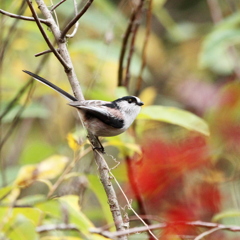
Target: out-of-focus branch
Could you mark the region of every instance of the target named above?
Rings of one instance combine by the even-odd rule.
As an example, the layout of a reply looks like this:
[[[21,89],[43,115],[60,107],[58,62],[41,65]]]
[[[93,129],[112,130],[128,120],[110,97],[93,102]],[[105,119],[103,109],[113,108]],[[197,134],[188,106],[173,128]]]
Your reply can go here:
[[[64,39],[67,33],[74,24],[81,18],[91,5],[93,1],[94,0],[88,0],[88,1],[79,13],[70,21],[62,32],[60,38],[60,39]]]
[[[181,225],[197,227],[204,228],[211,228],[211,230],[216,229],[213,231],[220,230],[227,230],[233,232],[240,232],[240,226],[229,225],[225,225],[216,223],[197,221],[187,222],[180,221],[180,222],[160,223],[151,225],[147,227],[146,226],[136,227],[122,231],[115,232],[111,232],[104,230],[100,228],[94,229],[90,229],[90,232],[99,234],[105,237],[107,237],[111,239],[115,239],[117,237],[124,235],[129,235],[148,231],[149,229],[152,230],[163,229],[169,227],[181,226]]]
[[[225,229],[227,227],[222,226],[224,227],[217,227],[209,230],[202,233],[193,239],[196,240],[200,240],[209,235],[213,233],[214,232]]]
[[[134,45],[135,36],[137,29],[138,22],[136,20],[138,17],[140,11],[141,11],[143,4],[144,0],[140,0],[139,4],[138,5],[134,10],[131,16],[128,26],[126,30],[123,38],[120,56],[119,60],[118,77],[118,86],[122,86],[125,85],[126,77],[124,82],[123,76],[124,66],[123,68],[125,56],[127,49],[128,42],[131,35],[132,33],[133,35],[133,39],[130,48],[129,58],[130,60],[128,60],[128,69],[126,75],[128,79],[131,76],[128,76],[129,74],[130,63],[131,59],[134,48],[133,43]]]
[[[149,0],[148,3],[147,15],[146,20],[146,30],[145,37],[142,50],[141,61],[142,61],[140,71],[138,76],[136,89],[135,94],[135,95],[139,95],[140,90],[142,85],[143,77],[142,78],[143,72],[144,70],[146,65],[147,59],[146,60],[147,47],[150,34],[151,30],[152,16],[152,0]]]
[[[28,21],[34,21],[36,20],[32,17],[24,16],[15,14],[5,11],[1,9],[0,8],[0,13],[2,13],[4,15],[8,16],[12,18],[15,18]],[[40,22],[47,25],[48,27],[49,23],[44,19],[38,18]]]

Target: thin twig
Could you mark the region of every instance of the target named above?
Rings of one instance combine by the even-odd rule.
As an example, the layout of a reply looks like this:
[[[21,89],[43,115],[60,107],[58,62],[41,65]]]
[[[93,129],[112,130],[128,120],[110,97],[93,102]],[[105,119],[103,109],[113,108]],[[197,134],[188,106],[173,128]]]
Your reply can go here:
[[[64,2],[67,0],[61,0],[61,1],[53,6],[52,7],[50,10],[51,11],[53,11],[58,7]]]
[[[45,17],[51,24],[50,28],[55,38],[55,40],[58,46],[59,52],[65,63],[66,61],[68,68],[69,69],[64,68],[66,73],[75,97],[80,101],[84,100],[84,97],[79,83],[74,70],[73,69],[73,65],[67,48],[66,41],[63,41],[63,39],[60,39],[61,33],[60,29],[59,28],[56,24],[52,16],[50,11],[48,9],[43,0],[36,0],[36,2],[38,6],[42,13]]]
[[[140,5],[141,7],[141,3],[144,1],[142,0],[141,0],[138,6],[133,12],[130,19],[129,23],[124,35],[122,43],[121,51],[119,60],[118,77],[118,86],[122,86],[124,85],[123,80],[123,72],[124,68],[123,65],[127,48],[129,38],[132,32],[133,28],[134,22],[138,14],[139,6]]]
[[[193,239],[195,240],[199,240],[205,237],[205,236],[210,235],[210,234],[219,230],[222,230],[226,227],[218,227],[211,229],[202,233],[195,238]]]
[[[230,226],[215,223],[198,221],[187,222],[179,221],[180,222],[161,223],[150,225],[146,227],[147,226],[136,227],[129,229],[123,230],[125,231],[111,232],[107,231],[100,228],[94,229],[92,229],[88,230],[92,233],[97,233],[108,238],[113,239],[120,236],[125,235],[129,235],[148,231],[149,229],[152,230],[163,229],[165,228],[174,226],[179,225],[191,226],[205,228],[218,228],[223,230],[227,230],[233,232],[240,232],[240,226],[228,225]]]
[[[43,51],[34,55],[36,57],[38,57],[45,54],[50,53],[53,51],[50,49]]]
[[[74,168],[76,161],[80,159],[86,155],[91,151],[91,147],[88,147],[88,148],[81,152],[79,157],[78,158],[74,158],[72,162],[66,167],[64,171],[61,175],[53,185],[49,192],[48,193],[47,197],[49,198],[54,192],[62,182],[63,181],[65,176]]]
[[[129,48],[129,53],[127,58],[126,73],[125,77],[124,86],[127,87],[129,86],[130,74],[130,66],[132,61],[132,57],[135,49],[135,42],[137,31],[139,27],[140,24],[139,19],[140,18],[144,0],[140,0],[139,4],[136,9],[136,17],[132,25],[131,35],[131,40]]]
[[[79,231],[79,230],[77,226],[73,224],[46,224],[48,225],[43,225],[36,227],[36,231],[39,233],[42,233],[50,231],[59,230],[72,230],[80,232]]]
[[[79,26],[79,22],[77,21],[74,28],[73,32],[71,34],[67,34],[66,37],[69,38],[73,38],[77,32]],[[74,6],[75,16],[76,16],[78,12],[78,8],[76,0],[73,0],[74,4]]]
[[[4,15],[8,16],[12,18],[15,18],[28,21],[34,21],[36,20],[32,17],[25,16],[21,15],[14,14],[3,10],[1,9],[0,8],[0,13],[2,13]],[[47,21],[44,19],[38,18],[40,19],[38,20],[42,23],[47,25],[48,27],[49,25],[48,21]]]
[[[143,72],[144,71],[147,61],[146,57],[147,55],[147,47],[150,34],[151,30],[152,14],[152,0],[149,0],[148,3],[149,3],[148,6],[146,21],[146,30],[145,37],[142,50],[142,54],[141,59],[142,61],[140,71],[137,80],[136,91],[135,95],[139,95],[139,94],[142,84],[143,76],[142,78]]]
[[[63,66],[65,70],[66,71],[70,71],[71,68],[68,65],[61,56],[56,50],[49,39],[38,18],[37,14],[30,1],[31,0],[26,0],[31,11],[38,27],[48,46],[54,54],[59,61],[60,61]],[[51,24],[49,20],[50,27],[52,23]]]
[[[81,18],[91,5],[93,1],[94,0],[88,0],[88,1],[79,13],[70,21],[62,32],[62,33],[60,37],[60,39],[64,39],[67,33],[76,22]]]
[[[132,207],[130,202],[127,197],[120,185],[116,178],[115,177],[112,173],[111,171],[110,174],[116,183],[124,197],[127,203],[128,208],[132,211],[137,218],[141,221],[146,228],[148,228],[148,226],[145,222],[137,213]],[[158,240],[158,238],[154,235],[150,229],[147,229],[147,230],[152,237],[156,240]]]

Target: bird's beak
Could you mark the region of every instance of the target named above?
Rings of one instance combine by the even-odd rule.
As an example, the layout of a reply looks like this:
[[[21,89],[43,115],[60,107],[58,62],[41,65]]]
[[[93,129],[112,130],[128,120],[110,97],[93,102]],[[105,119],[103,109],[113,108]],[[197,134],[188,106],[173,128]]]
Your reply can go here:
[[[145,104],[143,102],[139,102],[138,105],[141,106]]]

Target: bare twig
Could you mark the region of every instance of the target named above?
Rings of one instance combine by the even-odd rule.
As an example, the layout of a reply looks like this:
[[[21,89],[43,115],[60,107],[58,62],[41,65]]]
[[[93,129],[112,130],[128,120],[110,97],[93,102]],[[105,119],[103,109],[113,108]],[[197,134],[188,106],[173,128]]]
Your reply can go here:
[[[73,224],[46,224],[48,225],[43,225],[36,227],[36,230],[38,233],[42,233],[50,231],[59,230],[71,230],[78,231],[79,233],[79,229]]]
[[[12,18],[15,18],[28,21],[34,21],[36,20],[32,17],[29,17],[15,14],[5,11],[1,9],[0,8],[0,13],[2,13],[4,15],[8,16]],[[48,21],[47,21],[44,19],[38,18],[40,22],[47,25],[48,27],[49,25]]]
[[[60,35],[60,39],[64,39],[67,33],[74,24],[81,18],[91,5],[93,1],[94,0],[88,0],[88,1],[79,13],[70,21],[62,32],[61,37]]]
[[[64,61],[67,62],[68,69],[65,68],[65,71],[68,77],[68,79],[71,85],[73,92],[75,96],[78,100],[84,100],[84,97],[82,93],[81,88],[76,76],[75,72],[73,71],[73,67],[70,56],[67,49],[66,42],[61,39],[60,40],[61,33],[59,28],[55,23],[50,11],[48,9],[43,0],[36,0],[37,4],[39,8],[42,12],[45,17],[51,24],[50,28],[54,36],[58,46],[59,52]]]
[[[113,239],[120,236],[125,235],[129,235],[148,231],[150,228],[150,230],[154,230],[161,229],[178,225],[192,226],[196,227],[207,228],[212,228],[218,230],[226,230],[234,232],[240,232],[240,226],[228,225],[219,224],[215,223],[198,221],[193,221],[191,222],[177,222],[163,223],[155,224],[145,227],[147,226],[137,227],[133,228],[124,230],[125,231],[111,232],[107,231],[100,228],[94,229],[90,229],[91,234],[92,233],[97,233],[108,238]]]
[[[144,227],[145,225],[147,229],[148,228],[147,230],[151,237],[153,237],[153,239],[158,240],[158,239],[152,232],[148,227],[148,223],[147,225],[146,223],[137,213],[132,207],[130,202],[127,197],[120,185],[114,175],[110,172],[110,173],[112,177],[115,181],[124,197],[127,203],[128,208],[132,211],[137,218],[144,224]]]
[[[119,60],[118,77],[118,86],[122,86],[125,85],[123,81],[123,73],[124,69],[123,65],[127,48],[128,43],[129,39],[130,36],[134,28],[133,27],[135,23],[135,21],[138,15],[140,9],[142,8],[143,0],[140,0],[140,2],[137,8],[135,9],[134,10],[132,14],[127,28],[124,35],[122,43],[121,51]]]
[[[74,37],[77,32],[79,26],[79,22],[77,21],[74,28],[73,32],[70,34],[65,35],[67,36],[65,37],[70,38]],[[76,17],[77,16],[78,10],[78,8],[76,0],[73,0],[74,4],[74,9]]]
[[[53,11],[58,7],[64,2],[67,0],[61,0],[61,1],[53,6],[52,7],[50,10],[51,11]]]
[[[210,234],[219,230],[222,230],[226,227],[218,227],[211,229],[202,233],[195,238],[193,239],[195,240],[199,240],[205,237],[205,236],[210,235]]]
[[[65,71],[70,71],[71,67],[69,66],[68,65],[61,56],[56,50],[49,39],[38,18],[37,14],[30,1],[31,0],[27,0],[28,5],[32,13],[38,27],[47,44],[56,57],[61,63],[64,67]],[[48,20],[50,27],[52,24],[52,22]]]
[[[214,23],[216,23],[220,21],[221,21],[222,17],[222,14],[221,9],[218,3],[218,0],[207,0],[208,7],[209,7],[212,18]]]
[[[54,192],[62,182],[63,181],[65,176],[73,169],[75,165],[77,160],[82,158],[83,157],[91,151],[91,149],[89,146],[88,148],[81,152],[79,157],[78,158],[74,158],[72,162],[66,167],[64,171],[61,175],[53,185],[49,192],[47,197],[49,198]]]
[[[137,31],[138,29],[140,24],[139,20],[140,18],[143,5],[144,0],[140,0],[139,3],[139,4],[136,9],[136,17],[132,25],[132,27],[131,34],[132,32],[131,40],[129,48],[129,53],[127,59],[126,72],[124,84],[125,87],[128,87],[130,78],[130,66],[132,61],[132,57],[135,49],[134,44],[135,46],[135,42]]]
[[[142,78],[143,72],[144,70],[146,65],[147,59],[146,60],[147,46],[151,30],[152,14],[152,0],[149,0],[148,2],[148,6],[146,22],[146,30],[145,37],[143,45],[142,54],[141,58],[142,62],[140,70],[137,81],[136,91],[135,95],[139,95],[139,94],[142,84],[143,76]]]
[[[36,57],[38,57],[45,54],[50,53],[53,51],[50,49],[43,51],[34,55]],[[59,51],[58,48],[57,51]]]

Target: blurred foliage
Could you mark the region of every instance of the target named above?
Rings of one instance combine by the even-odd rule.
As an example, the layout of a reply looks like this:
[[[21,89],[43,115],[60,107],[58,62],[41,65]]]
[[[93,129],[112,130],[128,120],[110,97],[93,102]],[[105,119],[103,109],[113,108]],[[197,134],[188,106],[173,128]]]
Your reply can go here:
[[[162,222],[169,221],[188,221],[197,220],[239,225],[240,203],[239,199],[240,113],[240,71],[239,64],[240,22],[239,3],[235,0],[206,1],[174,0],[154,0],[152,4],[151,33],[147,40],[146,66],[141,77],[143,83],[139,96],[145,104],[138,118],[129,131],[119,136],[102,140],[107,153],[106,157],[114,175],[124,188],[139,214],[153,215]],[[27,75],[21,71],[25,69],[35,72],[39,68],[41,75],[65,90],[71,93],[71,89],[62,67],[52,54],[34,58],[34,54],[47,50],[47,46],[34,22],[19,20],[0,14],[0,38],[1,116],[12,102],[1,122],[1,142],[5,142],[1,149],[0,208],[0,239],[13,239],[106,239],[98,235],[90,233],[89,229],[107,224],[111,228],[113,223],[105,194],[97,175],[97,171],[86,136],[85,130],[81,128],[73,109],[67,106],[67,102],[49,88],[36,82],[32,85]],[[136,38],[130,70],[131,75],[129,88],[117,87],[119,59],[123,36],[128,24],[132,11],[136,6],[136,1],[116,1],[103,0],[95,1],[87,12],[81,19],[78,33],[74,38],[68,39],[69,52],[86,99],[110,100],[129,94],[134,95],[143,59],[142,52],[146,34],[146,26],[149,0],[145,2]],[[195,227],[168,228],[156,232],[160,239],[184,239],[184,236],[197,236],[202,229]],[[55,10],[59,24],[62,29],[73,16],[73,2],[66,1]],[[0,8],[13,13],[31,16],[29,9],[20,1],[0,0]],[[205,239],[238,239],[240,234],[217,231]],[[118,195],[124,214],[128,214],[130,219],[134,219],[132,212],[124,207],[126,203],[119,190]],[[69,230],[57,229],[42,231],[53,224],[63,224],[75,227]],[[128,239],[149,238],[146,234],[135,234]],[[130,220],[130,227],[139,226],[136,222]],[[50,39],[53,40],[51,33],[44,25]],[[47,6],[52,6],[51,1],[46,1]]]

